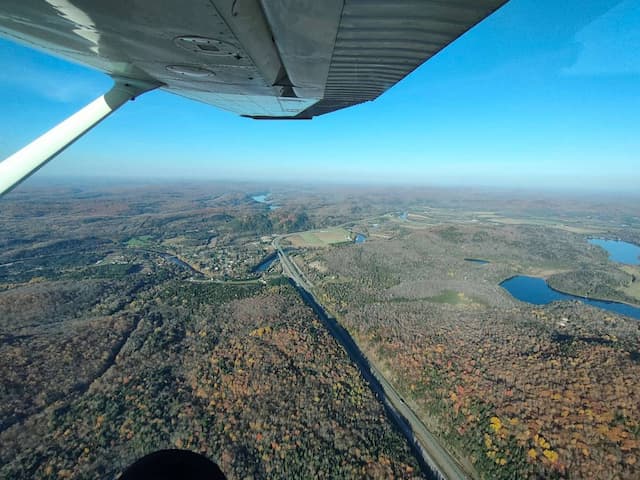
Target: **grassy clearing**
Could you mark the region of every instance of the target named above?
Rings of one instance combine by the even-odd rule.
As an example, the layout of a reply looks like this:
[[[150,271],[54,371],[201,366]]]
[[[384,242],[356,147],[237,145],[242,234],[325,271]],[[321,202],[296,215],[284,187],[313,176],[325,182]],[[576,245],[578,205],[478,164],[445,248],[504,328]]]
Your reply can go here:
[[[425,301],[435,303],[455,305],[482,305],[487,306],[486,302],[476,298],[468,296],[464,293],[451,290],[446,290],[435,296],[419,298],[411,298],[397,297],[388,301],[392,303],[417,302]]]
[[[508,225],[536,225],[550,227],[578,234],[592,234],[601,233],[603,230],[599,228],[587,228],[569,225],[557,221],[552,219],[520,218],[500,217],[487,217],[486,220],[493,222]]]
[[[307,247],[314,247],[321,248],[336,244],[351,242],[352,240],[350,232],[342,228],[335,228],[331,229],[314,230],[303,232],[287,237],[293,246],[298,248]]]
[[[426,298],[426,300],[431,302],[438,303],[444,303],[453,305],[474,303],[473,299],[469,298],[462,292],[458,292],[450,290],[446,290],[441,293],[433,297]]]
[[[162,245],[167,245],[173,247],[179,247],[187,245],[191,243],[191,240],[185,236],[182,235],[166,239],[162,241]]]
[[[634,277],[635,277],[635,281],[623,290],[624,293],[640,302],[640,267],[628,265],[625,265],[620,268],[626,272]]]
[[[127,247],[136,248],[145,248],[149,247],[154,246],[153,237],[149,235],[145,235],[141,236],[133,237],[126,242]]]

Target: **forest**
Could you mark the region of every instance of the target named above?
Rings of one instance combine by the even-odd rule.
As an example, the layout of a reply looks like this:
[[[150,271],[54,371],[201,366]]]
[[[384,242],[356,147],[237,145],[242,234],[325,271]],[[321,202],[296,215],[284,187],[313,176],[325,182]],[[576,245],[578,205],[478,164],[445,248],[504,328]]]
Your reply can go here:
[[[604,252],[590,248],[582,235],[557,229],[514,225],[451,224],[409,229],[398,224],[394,239],[300,254],[297,263],[304,266],[324,305],[346,326],[372,361],[383,371],[425,423],[477,478],[638,478],[640,454],[640,323],[578,302],[558,302],[543,307],[516,302],[498,283],[516,274],[551,275],[549,279],[581,278],[583,272],[603,271],[603,275],[592,275],[598,291],[613,290],[625,281],[624,272],[607,262]],[[474,264],[464,258],[484,258],[490,263]],[[589,288],[587,282],[579,281],[583,288]]]
[[[295,247],[288,253],[314,285],[314,296],[352,335],[371,363],[395,386],[407,404],[474,478],[638,478],[640,471],[640,333],[639,322],[572,301],[539,306],[517,302],[499,284],[512,275],[537,275],[564,292],[635,303],[634,270],[611,263],[604,251],[587,243],[589,236],[639,241],[640,216],[635,203],[621,198],[600,199],[448,189],[195,183],[174,185],[91,185],[17,190],[3,200],[0,225],[0,478],[112,478],[140,456],[163,447],[199,451],[218,463],[230,478],[425,478],[414,455],[355,366],[284,277],[277,262],[264,273],[253,268],[274,250],[274,241],[322,229],[364,234],[365,243],[330,243]],[[251,199],[267,191],[277,210]]]
[[[199,247],[213,257],[223,248],[230,252],[247,252],[264,231],[259,225],[246,221],[260,205],[254,205],[248,194],[209,194],[215,206],[205,205],[201,191],[187,202],[182,195],[173,204],[171,192],[125,193],[123,203],[107,194],[86,199],[68,192],[46,211],[34,201],[3,210],[3,222],[11,228],[1,230],[0,277],[0,478],[112,478],[142,455],[163,448],[182,448],[200,452],[218,463],[229,478],[424,478],[404,437],[398,433],[355,366],[285,279],[275,273],[246,280],[250,264],[237,270],[240,284],[213,279],[193,279],[190,272],[153,252],[164,243],[157,240],[182,234],[187,255]],[[213,249],[199,226],[202,222],[224,237]],[[287,215],[286,206],[277,215]]]
[[[67,332],[73,341],[61,343],[62,338],[50,338],[46,348],[27,358],[18,358],[18,351],[2,357],[28,365],[25,370],[13,371],[12,383],[46,396],[40,401],[49,405],[27,416],[18,428],[2,428],[2,476],[8,478],[67,478],[87,476],[111,477],[141,455],[163,448],[184,448],[200,452],[215,460],[230,478],[258,478],[313,477],[321,474],[334,478],[417,478],[419,469],[403,439],[389,424],[382,408],[349,360],[289,285],[253,286],[192,285],[183,290],[180,283],[170,281],[140,296],[107,324],[104,318],[87,321],[76,331]],[[114,359],[104,357],[115,348],[103,335],[107,329],[116,342],[121,335]],[[24,343],[21,350],[29,352],[45,340]],[[86,381],[84,386],[65,384],[64,373],[71,379]],[[79,358],[81,351],[95,354],[91,359]],[[32,413],[29,404],[21,410]]]

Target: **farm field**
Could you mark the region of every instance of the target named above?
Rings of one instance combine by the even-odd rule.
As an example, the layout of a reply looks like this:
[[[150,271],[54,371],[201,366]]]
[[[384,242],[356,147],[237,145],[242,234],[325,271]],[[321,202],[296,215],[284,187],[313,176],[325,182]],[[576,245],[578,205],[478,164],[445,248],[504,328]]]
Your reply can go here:
[[[350,232],[343,228],[329,228],[331,229],[312,230],[288,236],[286,238],[291,244],[293,246],[297,248],[323,248],[332,245],[343,243],[351,242],[352,240]]]

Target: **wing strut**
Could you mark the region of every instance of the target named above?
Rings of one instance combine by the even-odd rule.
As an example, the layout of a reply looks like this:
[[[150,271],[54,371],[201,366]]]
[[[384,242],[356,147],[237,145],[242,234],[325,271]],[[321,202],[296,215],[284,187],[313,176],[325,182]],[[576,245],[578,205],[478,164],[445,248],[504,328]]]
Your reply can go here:
[[[129,100],[147,91],[157,88],[158,85],[116,79],[113,88],[29,144],[0,163],[0,196],[10,191],[44,165],[59,153]]]

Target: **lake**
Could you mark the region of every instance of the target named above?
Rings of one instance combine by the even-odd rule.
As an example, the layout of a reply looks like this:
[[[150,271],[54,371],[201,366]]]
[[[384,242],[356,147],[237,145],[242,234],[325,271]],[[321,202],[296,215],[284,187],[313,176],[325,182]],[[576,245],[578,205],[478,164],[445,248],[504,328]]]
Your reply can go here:
[[[365,243],[366,240],[366,236],[362,234],[357,234],[354,240],[354,243],[358,244]]]
[[[576,296],[560,292],[551,288],[544,279],[534,277],[522,276],[515,276],[502,282],[500,286],[509,292],[512,296],[521,301],[538,305],[542,305],[550,303],[554,301],[571,300],[577,300],[599,308],[634,318],[640,319],[640,308],[623,303],[599,300],[583,297]]]
[[[270,210],[275,210],[281,207],[278,205],[271,204],[271,201],[266,199],[271,195],[269,194],[259,194],[261,195],[256,195],[251,197],[253,200],[259,203],[267,204],[268,205]]]
[[[616,262],[633,265],[640,265],[640,247],[630,243],[618,240],[611,240],[594,238],[588,240],[590,244],[599,246],[607,251],[609,255],[609,259]]]

